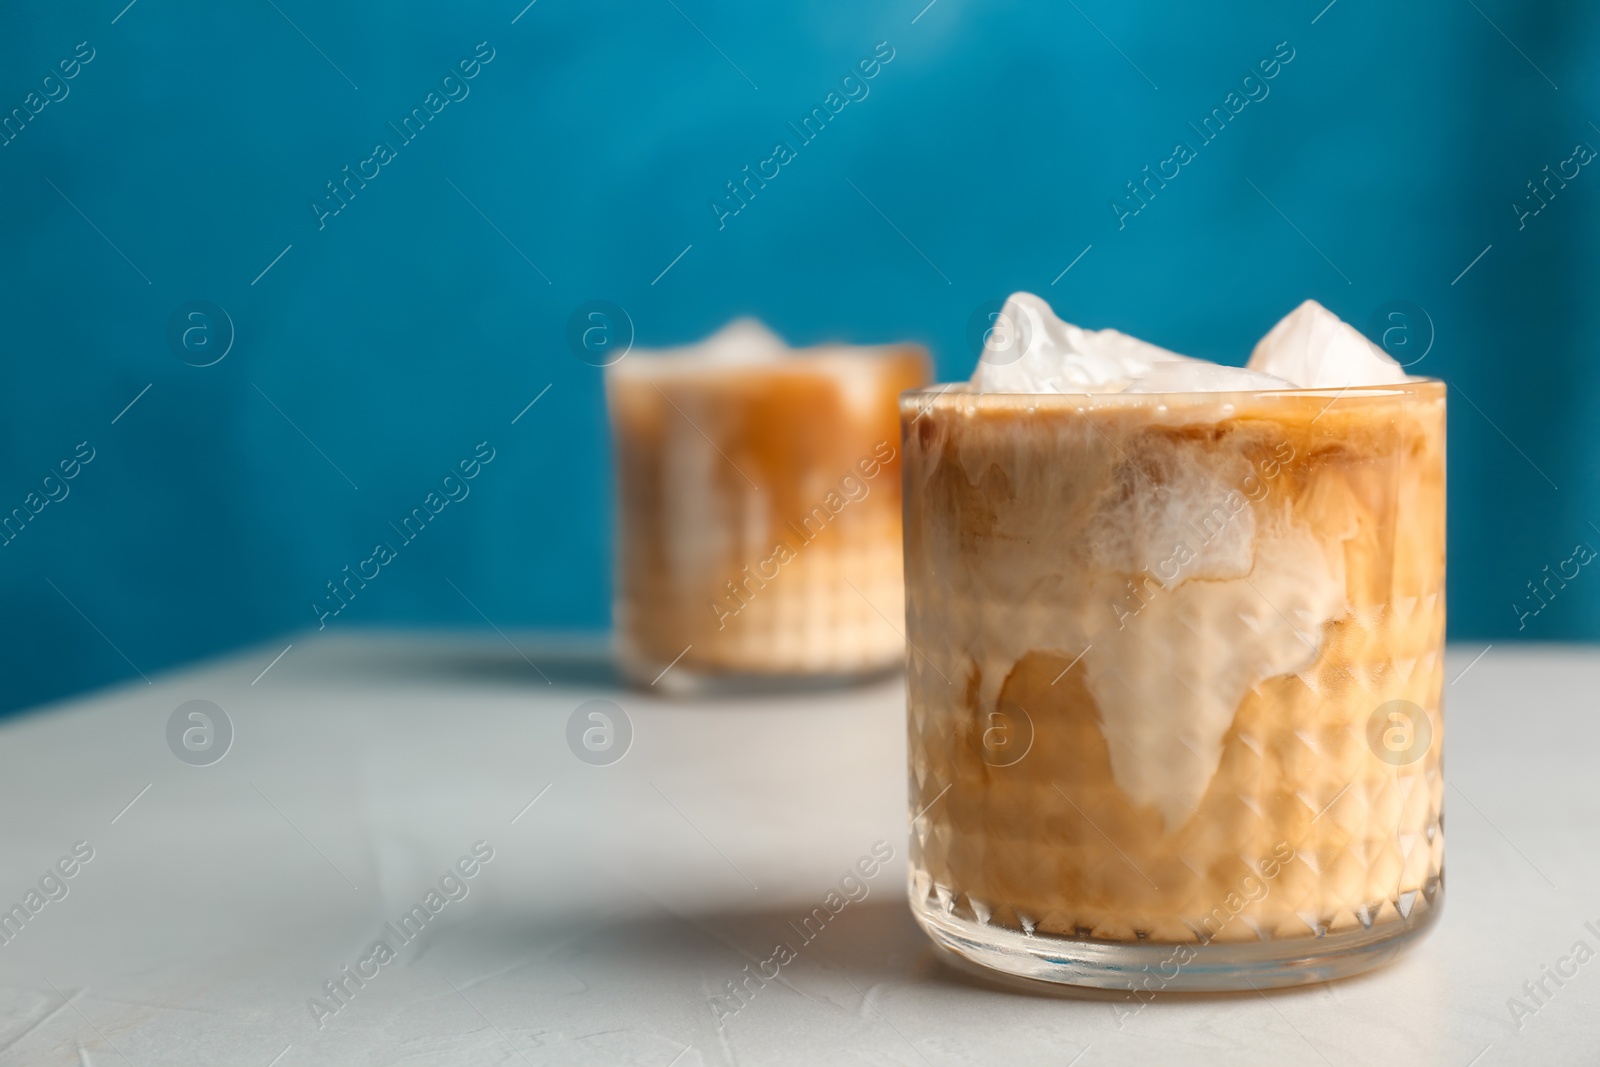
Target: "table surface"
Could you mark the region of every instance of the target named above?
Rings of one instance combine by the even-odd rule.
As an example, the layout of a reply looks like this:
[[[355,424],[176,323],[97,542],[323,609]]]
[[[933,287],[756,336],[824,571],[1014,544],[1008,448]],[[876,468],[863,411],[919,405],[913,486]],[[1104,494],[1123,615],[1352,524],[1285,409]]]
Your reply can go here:
[[[1452,647],[1447,698],[1448,905],[1432,935],[1401,961],[1366,977],[1264,995],[1159,998],[1135,1015],[1114,1001],[1016,994],[945,967],[911,919],[905,900],[904,690],[898,679],[855,690],[682,701],[621,688],[593,640],[373,634],[301,636],[279,660],[280,643],[52,706],[0,725],[1,906],[20,901],[80,841],[93,850],[8,944],[0,945],[0,1064],[301,1066],[317,1064],[980,1064],[1467,1064],[1600,1062],[1600,963],[1571,956],[1578,941],[1600,950],[1599,723],[1600,652],[1540,647]],[[168,745],[168,718],[191,699],[222,707],[235,733],[224,759],[203,767],[182,762]],[[605,766],[580,761],[567,739],[573,711],[591,698],[615,701],[633,725],[626,756]],[[880,840],[895,857],[815,940],[802,944],[791,929]],[[797,957],[734,1012],[716,998],[782,941],[798,944]],[[426,894],[477,843],[494,857],[429,901]],[[416,904],[430,921],[407,943],[389,931]],[[348,968],[371,976],[334,1001],[324,989]],[[395,949],[387,963],[370,951],[381,936]]]

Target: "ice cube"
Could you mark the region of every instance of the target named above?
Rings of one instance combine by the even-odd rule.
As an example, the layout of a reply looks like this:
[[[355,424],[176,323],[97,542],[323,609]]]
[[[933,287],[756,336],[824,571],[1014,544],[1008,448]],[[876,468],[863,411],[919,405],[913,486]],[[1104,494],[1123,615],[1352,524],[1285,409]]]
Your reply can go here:
[[[701,341],[664,349],[633,349],[633,358],[623,359],[619,356],[606,367],[606,376],[624,378],[651,377],[674,377],[685,375],[719,374],[737,368],[762,367],[786,361],[793,353],[780,337],[755,318],[745,317],[730,322],[714,334]]]
[[[783,340],[760,321],[752,317],[744,317],[732,321],[703,341],[670,350],[663,354],[700,357],[718,363],[762,362],[785,356],[790,352]]]
[[[1257,343],[1247,365],[1250,369],[1282,378],[1301,388],[1333,389],[1402,383],[1408,378],[1404,369],[1384,351],[1314,300],[1307,300],[1279,322]]]
[[[1021,291],[1010,296],[985,340],[985,348],[969,383],[978,391],[1016,393],[1080,393],[1240,391],[1289,388],[1288,382],[1262,373],[1187,357],[1111,329],[1087,330],[1062,321],[1042,298]]]

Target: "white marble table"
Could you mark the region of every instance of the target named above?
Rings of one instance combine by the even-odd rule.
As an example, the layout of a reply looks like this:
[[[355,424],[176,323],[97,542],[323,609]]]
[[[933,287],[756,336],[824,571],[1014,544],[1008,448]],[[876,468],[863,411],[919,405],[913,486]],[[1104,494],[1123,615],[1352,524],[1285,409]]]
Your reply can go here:
[[[1600,1063],[1600,959],[1557,985],[1543,975],[1581,940],[1600,951],[1600,716],[1600,651],[1502,647],[1452,649],[1448,702],[1448,901],[1441,924],[1413,955],[1370,977],[1264,996],[1164,997],[1130,1018],[1106,1001],[1017,994],[972,981],[941,964],[907,913],[903,890],[906,825],[901,682],[841,693],[681,703],[619,689],[592,643],[490,636],[302,636],[274,663],[287,641],[60,704],[0,724],[0,907],[17,902],[82,841],[94,856],[45,881],[52,895],[0,951],[0,1063],[36,1065],[620,1064],[686,1067],[703,1064],[1409,1064]],[[734,1012],[716,997],[775,947],[877,841],[893,846],[894,860],[781,973]],[[586,765],[568,748],[567,719],[581,702],[609,698],[627,710],[635,733],[625,758],[609,765]],[[190,699],[225,709],[236,733],[226,757],[205,767],[183,763],[167,745],[168,717]],[[1551,996],[1516,1025],[1507,1001],[1543,978]],[[388,931],[416,904],[427,920],[407,941]],[[452,897],[425,897],[464,856],[473,875],[444,882]],[[369,949],[385,934],[395,953],[386,963]],[[342,1003],[324,990],[344,978]]]

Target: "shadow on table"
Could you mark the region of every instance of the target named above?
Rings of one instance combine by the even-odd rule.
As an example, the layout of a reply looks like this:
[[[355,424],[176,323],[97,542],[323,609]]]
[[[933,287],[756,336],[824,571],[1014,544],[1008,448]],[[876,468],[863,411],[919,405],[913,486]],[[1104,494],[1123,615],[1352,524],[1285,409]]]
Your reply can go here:
[[[474,684],[532,686],[554,685],[583,688],[614,689],[626,684],[615,668],[609,649],[603,640],[525,638],[501,641],[498,646],[454,637],[441,637],[426,645],[413,641],[397,642],[369,641],[329,646],[322,663],[301,669],[303,674],[321,670],[342,680],[359,680],[366,676],[388,683],[399,681],[431,682],[443,685]]]
[[[669,701],[691,699],[701,707],[736,701],[744,709],[752,697],[782,698],[830,693],[846,694],[895,682],[904,674],[898,665],[865,677],[788,678],[777,681],[719,680],[688,695],[665,683],[658,688],[632,683],[620,673],[606,639],[527,636],[502,640],[498,645],[443,636],[430,645],[373,643],[332,646],[323,669],[345,680],[366,676],[390,683],[398,681],[432,682],[444,685],[474,684],[577,688],[645,693]]]
[[[544,647],[530,643],[515,648],[507,647],[503,651],[477,650],[439,651],[411,657],[401,669],[403,677],[436,680],[449,684],[460,682],[486,682],[494,684],[551,685],[585,688],[612,689],[626,685],[607,650],[563,647]]]
[[[522,924],[503,914],[473,934],[532,949],[541,967],[565,968],[572,973],[658,973],[666,966],[697,971],[709,1006],[718,996],[751,996],[774,984],[806,998],[848,1002],[853,988],[857,1005],[872,987],[934,986],[995,997],[1098,1002],[1137,1011],[1141,1002],[1128,990],[1076,988],[992,977],[936,948],[916,923],[902,897],[847,903],[837,915],[818,904],[815,911],[692,914],[665,910],[608,921],[553,922],[548,916]],[[1310,985],[1261,993],[1160,993],[1147,998],[1146,1009],[1172,1004],[1315,995],[1318,987]],[[1361,976],[1342,983],[1367,981]]]

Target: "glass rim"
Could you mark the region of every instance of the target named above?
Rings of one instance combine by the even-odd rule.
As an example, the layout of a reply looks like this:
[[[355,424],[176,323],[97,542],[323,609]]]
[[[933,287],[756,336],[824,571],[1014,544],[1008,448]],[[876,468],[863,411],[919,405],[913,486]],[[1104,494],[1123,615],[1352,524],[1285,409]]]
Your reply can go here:
[[[1405,396],[1424,391],[1448,390],[1447,383],[1443,379],[1430,376],[1409,376],[1404,382],[1372,385],[1336,387],[1296,387],[1269,389],[1128,392],[1033,392],[978,390],[972,388],[970,382],[943,383],[905,390],[898,395],[902,404],[928,398],[952,397],[979,403],[989,400],[1011,402],[1026,400],[1038,405],[1078,404],[1083,402],[1128,401],[1198,404],[1212,398],[1288,398],[1367,399]]]

